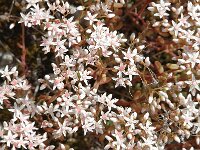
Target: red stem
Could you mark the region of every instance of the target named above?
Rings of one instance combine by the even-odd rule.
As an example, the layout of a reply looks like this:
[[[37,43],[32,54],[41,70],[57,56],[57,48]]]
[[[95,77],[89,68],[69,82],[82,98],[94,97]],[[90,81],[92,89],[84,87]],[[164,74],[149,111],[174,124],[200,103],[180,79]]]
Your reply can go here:
[[[139,19],[147,6],[151,1],[152,0],[146,0],[145,4],[144,5],[138,13],[138,14]]]
[[[21,24],[22,30],[22,53],[21,60],[21,64],[23,71],[24,75],[26,72],[26,56],[27,50],[25,46],[25,28],[23,23]]]

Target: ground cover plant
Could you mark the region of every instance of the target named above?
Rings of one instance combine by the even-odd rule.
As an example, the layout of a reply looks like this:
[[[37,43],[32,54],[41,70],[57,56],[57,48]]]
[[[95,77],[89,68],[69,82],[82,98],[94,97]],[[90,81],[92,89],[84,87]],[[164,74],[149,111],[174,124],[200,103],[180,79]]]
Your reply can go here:
[[[179,149],[198,149],[200,142],[200,59],[199,51],[200,45],[200,0],[194,0],[87,0],[13,0],[9,3],[3,0],[0,4],[0,33],[1,56],[0,67],[0,148],[4,150],[11,149],[39,149],[43,150],[88,149],[146,150]]]

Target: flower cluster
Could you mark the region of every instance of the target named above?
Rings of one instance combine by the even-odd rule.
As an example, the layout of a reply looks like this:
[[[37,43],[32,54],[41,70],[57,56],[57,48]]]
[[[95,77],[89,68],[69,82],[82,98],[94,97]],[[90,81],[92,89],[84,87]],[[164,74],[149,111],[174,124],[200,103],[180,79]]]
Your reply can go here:
[[[21,19],[18,23],[23,23],[27,27],[37,27],[44,33],[39,44],[44,54],[53,54],[54,58],[51,63],[52,72],[37,80],[39,86],[30,83],[25,75],[21,75],[17,70],[17,66],[11,68],[7,66],[0,71],[1,76],[4,80],[0,87],[0,109],[7,109],[12,115],[12,119],[2,122],[0,133],[2,148],[23,149],[42,149],[46,150],[57,149],[67,149],[63,139],[80,131],[89,136],[97,137],[105,149],[147,149],[158,150],[167,148],[174,141],[182,144],[189,139],[196,138],[196,145],[200,145],[200,109],[199,105],[200,97],[199,93],[200,75],[200,57],[199,53],[200,43],[200,31],[198,27],[200,23],[200,6],[198,0],[188,1],[185,6],[169,0],[160,0],[150,3],[146,11],[150,17],[143,20],[139,15],[137,19],[150,22],[151,28],[156,34],[162,46],[151,43],[148,36],[144,36],[145,33],[138,34],[126,32],[126,34],[121,33],[126,29],[116,30],[112,25],[119,17],[123,18],[122,12],[126,7],[128,13],[133,14],[132,7],[136,5],[133,1],[113,0],[103,2],[99,1],[84,1],[72,3],[61,0],[52,1],[44,0],[27,0],[26,12],[21,13]],[[163,63],[154,58],[164,52],[171,55],[170,62]],[[153,56],[150,51],[156,51],[157,47],[162,49]]]

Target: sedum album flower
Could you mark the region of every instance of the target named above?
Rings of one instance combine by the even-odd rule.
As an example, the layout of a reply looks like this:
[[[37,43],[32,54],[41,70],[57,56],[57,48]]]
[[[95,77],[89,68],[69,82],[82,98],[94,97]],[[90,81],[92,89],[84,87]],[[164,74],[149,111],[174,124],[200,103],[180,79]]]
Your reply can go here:
[[[192,80],[190,81],[185,81],[185,83],[189,85],[190,89],[188,90],[192,93],[193,97],[196,93],[196,89],[198,91],[200,91],[200,86],[199,88],[200,82],[200,80],[196,80],[194,74],[192,74]]]
[[[187,57],[187,59],[186,60],[182,59],[178,59],[178,60],[181,64],[190,63],[192,68],[194,68],[196,64],[199,64],[200,62],[199,55],[199,51],[195,52],[191,51],[191,53],[189,50],[187,53],[186,51]]]
[[[173,26],[167,30],[171,31],[170,32],[174,33],[175,37],[177,37],[179,32],[182,31],[181,26],[181,24],[180,23],[176,24],[172,19],[172,24]]]
[[[95,22],[99,20],[95,19],[96,18],[98,14],[96,14],[92,15],[90,11],[87,11],[87,15],[84,19],[89,21],[89,24],[92,25],[94,21]]]
[[[19,73],[15,70],[18,68],[14,67],[9,71],[8,69],[8,65],[3,69],[5,70],[0,70],[1,75],[2,73],[1,77],[6,77],[8,81],[11,81],[11,77],[10,76],[14,74],[15,74]]]
[[[26,0],[26,10],[22,13],[19,23],[23,22],[26,27],[33,27],[42,33],[40,48],[44,53],[46,58],[53,57],[48,60],[53,68],[42,73],[43,79],[37,79],[39,74],[27,66],[27,73],[21,75],[21,71],[17,72],[17,66],[11,69],[7,66],[0,70],[2,81],[0,87],[0,108],[5,110],[12,114],[12,118],[8,118],[0,127],[1,145],[3,149],[40,149],[44,150],[63,149],[67,147],[64,139],[80,135],[86,139],[95,137],[95,142],[100,145],[99,149],[103,149],[101,144],[97,143],[96,139],[106,143],[104,149],[132,150],[137,149],[148,149],[157,150],[164,149],[173,142],[184,143],[198,135],[200,130],[199,105],[199,93],[200,89],[199,70],[200,59],[199,52],[200,39],[199,0],[187,1],[179,3],[166,0],[157,0],[151,3],[148,9],[153,13],[146,15],[146,8],[148,2],[134,11],[139,2],[119,0],[99,1],[73,1],[55,0],[55,2],[46,0]],[[26,62],[29,57],[31,53],[27,53]],[[27,80],[37,78],[31,83]],[[199,137],[195,141],[199,145]],[[126,19],[123,23],[117,22]],[[41,64],[45,67],[50,64]],[[134,22],[134,28],[130,27]],[[131,24],[127,26],[127,21]],[[26,33],[30,33],[30,28]],[[30,77],[34,73],[34,77]]]
[[[118,150],[122,149],[126,149],[126,145],[124,144],[126,140],[126,139],[123,134],[123,131],[119,131],[115,129],[113,134],[111,135],[117,139],[111,143],[115,146],[116,146],[116,149]]]
[[[157,17],[163,18],[164,16],[168,16],[170,15],[166,12],[171,10],[169,8],[169,6],[172,4],[170,3],[169,2],[164,0],[160,0],[160,3],[157,4],[153,2],[152,5],[153,7],[157,7],[156,8],[158,12],[159,13],[155,13],[154,16],[159,16]]]

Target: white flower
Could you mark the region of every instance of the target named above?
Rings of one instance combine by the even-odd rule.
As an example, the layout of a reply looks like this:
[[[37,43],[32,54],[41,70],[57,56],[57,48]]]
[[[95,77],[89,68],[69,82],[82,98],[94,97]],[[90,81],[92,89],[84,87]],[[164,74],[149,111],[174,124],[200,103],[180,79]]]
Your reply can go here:
[[[122,51],[122,52],[124,55],[124,57],[122,58],[130,60],[133,64],[134,62],[133,57],[137,55],[137,49],[134,49],[132,52],[130,48],[128,48],[127,52]]]
[[[194,124],[190,121],[194,120],[195,116],[194,118],[191,113],[188,111],[184,113],[181,117],[184,121],[183,125],[185,125],[183,126],[189,125],[190,129],[193,125]]]
[[[195,39],[194,32],[195,34],[195,30],[191,30],[187,29],[189,30],[182,30],[183,35],[181,36],[180,37],[180,38],[185,39],[186,39],[186,42],[191,43],[192,40]]]
[[[65,14],[67,12],[69,12],[70,6],[68,2],[64,3],[62,0],[62,6],[60,5],[59,4],[57,9],[60,13]]]
[[[87,17],[83,18],[86,20],[89,20],[91,26],[93,23],[94,22],[99,20],[95,19],[96,18],[98,14],[96,14],[92,15],[89,10],[88,12],[87,10]]]
[[[195,6],[191,3],[193,2],[188,2],[188,10],[189,12],[188,13],[194,21],[195,18],[197,21],[200,16],[200,12],[199,14],[200,9],[199,5]]]
[[[110,112],[108,110],[105,114],[102,110],[101,112],[101,116],[100,117],[102,121],[103,119],[103,121],[106,125],[106,121],[110,119],[109,118]]]
[[[186,81],[184,82],[190,86],[190,90],[188,90],[192,93],[193,97],[196,93],[196,90],[200,91],[200,86],[199,88],[200,80],[196,80],[194,74],[192,74],[192,80],[190,81]]]
[[[106,106],[107,106],[109,111],[111,111],[112,108],[116,108],[117,106],[114,104],[119,100],[115,98],[113,100],[112,98],[112,94],[109,94],[106,98],[105,103],[106,101]]]
[[[56,134],[57,134],[58,137],[62,135],[62,133],[65,137],[66,136],[66,132],[68,132],[72,130],[72,128],[67,126],[68,122],[67,123],[66,118],[63,123],[60,123],[58,119],[57,122],[59,126],[59,129],[54,132]]]
[[[126,147],[125,143],[126,139],[123,134],[123,131],[119,131],[115,129],[113,134],[111,135],[114,136],[116,139],[116,141],[113,141],[113,146],[114,144],[117,148],[116,147],[117,150],[126,149]]]
[[[8,68],[8,65],[7,65],[4,70],[0,70],[1,75],[2,73],[1,77],[6,77],[8,81],[11,81],[11,79],[10,75],[15,74],[17,73],[16,68],[17,67],[13,67],[9,72]]]
[[[191,26],[191,24],[187,21],[190,16],[185,16],[185,18],[181,12],[181,18],[178,19],[180,25],[186,27],[187,28]]]
[[[194,102],[192,99],[191,93],[190,95],[189,93],[186,99],[186,104],[183,106],[187,108],[182,109],[183,114],[188,113],[188,112],[192,114],[197,114],[199,110],[196,108],[196,106],[198,103],[199,102]]]
[[[170,28],[168,30],[173,33],[174,32],[175,37],[177,37],[179,32],[183,29],[181,29],[181,24],[180,23],[176,24],[172,19],[172,25],[174,25]]]
[[[48,107],[46,102],[44,102],[42,106],[44,108],[45,112],[44,114],[50,114],[53,119],[55,119],[54,112],[59,111],[59,108],[58,110],[59,106],[59,105],[54,106],[52,102]]]
[[[50,52],[50,47],[51,45],[55,45],[55,42],[53,42],[53,38],[52,37],[48,37],[47,39],[43,37],[42,38],[42,44],[39,46],[44,46],[44,48],[42,49],[44,52],[44,54],[48,54],[46,53]]]
[[[128,70],[125,72],[126,73],[124,74],[129,76],[129,80],[132,81],[132,76],[137,75],[138,75],[136,66],[134,65],[130,65],[132,66],[128,66]]]
[[[3,142],[7,143],[7,146],[10,147],[11,145],[9,144],[14,144],[14,143],[16,139],[17,136],[18,138],[18,135],[13,133],[11,133],[13,132],[9,130],[7,134],[8,135],[4,135],[3,138],[2,142],[5,143]]]
[[[114,66],[115,69],[118,70],[117,76],[118,75],[120,77],[122,77],[122,73],[125,73],[126,64],[123,64],[121,61],[119,66]]]
[[[142,147],[145,147],[145,149],[147,145],[148,146],[150,150],[158,150],[156,146],[155,147],[156,141],[156,140],[151,137],[147,137],[147,138],[142,137],[142,138],[144,142],[142,143]]]
[[[88,85],[88,80],[93,78],[91,77],[93,76],[88,75],[92,72],[85,70],[83,71],[79,71],[80,79],[80,81],[84,81],[85,84]]]
[[[54,83],[53,88],[54,91],[56,88],[60,90],[64,88],[64,82],[63,84],[64,77],[60,76],[62,77],[57,77],[53,80],[51,80],[49,81]]]
[[[129,126],[129,131],[131,132],[135,130],[135,125],[140,121],[136,120],[135,119],[135,113],[131,114],[131,116],[127,117],[125,117],[123,118],[127,121],[126,122],[125,126]]]
[[[156,127],[150,126],[153,124],[148,120],[147,119],[145,127],[141,122],[139,125],[144,131],[144,133],[145,131],[147,135],[152,136],[153,136],[153,135],[155,131],[154,132],[155,128]]]
[[[168,7],[172,4],[164,0],[160,0],[160,3],[159,4],[155,4],[154,2],[154,6],[157,8],[158,12],[159,13],[155,13],[154,16],[160,16],[158,17],[163,18],[165,16],[169,16],[168,12],[167,14],[166,11],[170,11],[170,9]]]
[[[187,54],[188,58],[187,60],[182,59],[178,59],[178,61],[182,64],[187,63],[191,63],[191,67],[194,68],[197,62],[198,65],[200,62],[199,55],[199,51],[197,52],[189,52],[189,51],[185,54]]]
[[[88,131],[92,132],[95,128],[95,123],[94,125],[95,121],[93,117],[86,116],[88,117],[85,117],[85,120],[82,126],[82,127],[84,131],[84,134],[85,136]]]
[[[116,83],[115,87],[121,86],[126,87],[126,85],[125,81],[126,81],[128,80],[123,77],[118,77],[116,78],[114,77],[112,79],[117,82]]]

